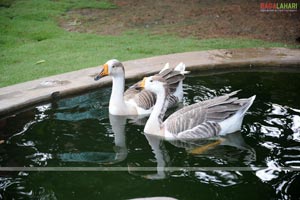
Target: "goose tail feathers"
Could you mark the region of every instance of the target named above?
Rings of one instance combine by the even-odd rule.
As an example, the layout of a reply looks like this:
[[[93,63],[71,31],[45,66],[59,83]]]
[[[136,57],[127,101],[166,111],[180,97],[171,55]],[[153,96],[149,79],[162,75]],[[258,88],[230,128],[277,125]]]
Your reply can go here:
[[[235,132],[241,129],[243,119],[247,111],[251,106],[256,97],[255,95],[251,97],[246,99],[240,99],[235,102],[238,103],[242,106],[240,110],[232,116],[221,122],[219,122],[219,124],[221,128],[219,135],[224,135]]]
[[[240,101],[241,104],[245,102],[245,104],[241,109],[240,111],[242,116],[244,115],[251,106],[253,103],[256,97],[256,95],[253,95],[252,97],[245,99],[240,99],[241,103]]]

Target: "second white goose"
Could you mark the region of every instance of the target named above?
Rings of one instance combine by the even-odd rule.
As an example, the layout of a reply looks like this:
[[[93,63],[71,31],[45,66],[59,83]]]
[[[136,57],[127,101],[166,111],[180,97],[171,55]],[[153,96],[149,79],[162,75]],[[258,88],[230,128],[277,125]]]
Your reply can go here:
[[[255,99],[255,95],[247,99],[238,99],[237,97],[233,97],[238,91],[211,99],[193,104],[185,107],[175,112],[167,118],[164,122],[162,121],[167,107],[167,103],[168,95],[170,91],[166,82],[162,77],[157,76],[153,76],[142,79],[144,80],[140,84],[140,86],[156,94],[158,97],[153,110],[144,128],[144,132],[148,134],[152,134],[160,136],[168,140],[179,140],[194,139],[214,137],[235,132],[240,130],[245,113],[250,107]]]

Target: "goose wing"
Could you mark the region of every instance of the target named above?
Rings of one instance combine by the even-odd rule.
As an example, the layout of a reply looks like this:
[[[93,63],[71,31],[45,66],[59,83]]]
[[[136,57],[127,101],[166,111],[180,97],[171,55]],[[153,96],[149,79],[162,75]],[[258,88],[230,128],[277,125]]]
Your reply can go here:
[[[180,82],[185,78],[184,74],[189,72],[185,71],[184,72],[185,66],[182,62],[175,69],[169,68],[169,66],[167,63],[165,66],[156,76],[160,76],[164,78],[167,82],[168,86],[170,89],[171,94],[170,94],[168,107],[170,107],[176,104],[179,100],[176,96],[173,95],[179,85]],[[149,91],[145,90],[139,86],[141,81],[139,81],[133,85],[128,88],[124,93],[124,100],[127,101],[133,99],[138,106],[142,108],[147,110],[154,106],[154,105],[156,101],[156,95],[153,93]]]
[[[131,88],[130,88],[124,93],[124,97],[125,101],[129,101],[132,98],[139,107],[147,110],[151,108],[155,105],[156,100],[156,96],[153,92],[146,90],[142,90]],[[179,99],[175,95],[171,94],[169,94],[168,101],[168,107],[170,107],[178,103]]]
[[[128,100],[133,99],[135,95],[143,91],[144,89],[139,86],[139,84],[141,81],[138,82],[128,88],[124,93],[124,100],[126,101],[130,101]]]
[[[156,101],[156,96],[154,93],[147,90],[145,90],[139,86],[139,82],[133,85],[125,91],[124,96],[124,100],[127,101],[133,99],[137,106],[146,110],[147,110],[154,106],[154,105]]]
[[[166,130],[178,138],[204,138],[216,136],[219,133],[220,129],[218,122],[222,121],[228,118],[234,114],[243,107],[244,101],[232,96],[236,94],[238,91],[233,92],[213,99],[200,102],[186,107],[172,114],[164,123]]]
[[[155,105],[156,99],[156,95],[153,93],[147,90],[142,90],[141,92],[135,95],[134,100],[138,106],[146,110],[150,109],[151,108]]]

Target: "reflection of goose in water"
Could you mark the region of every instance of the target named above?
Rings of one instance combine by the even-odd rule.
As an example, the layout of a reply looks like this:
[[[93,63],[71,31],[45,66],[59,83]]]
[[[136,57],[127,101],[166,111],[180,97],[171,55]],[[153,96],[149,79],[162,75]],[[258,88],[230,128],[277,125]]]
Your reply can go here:
[[[127,150],[126,144],[125,127],[128,117],[124,116],[121,116],[109,115],[110,125],[111,123],[113,134],[114,132],[114,145],[115,143],[114,151],[116,152],[89,152],[71,153],[67,153],[59,154],[58,158],[59,157],[62,160],[66,162],[86,162],[104,164],[115,164],[121,162],[127,158],[128,151]],[[133,119],[131,116],[131,120],[136,121],[138,121],[137,117]]]
[[[109,96],[110,90],[107,88],[103,88],[101,93],[97,92],[89,92],[89,93],[70,98],[61,99],[52,103],[50,108],[55,109],[55,112],[53,112],[53,117],[58,120],[73,122],[77,122],[83,120],[97,119],[98,120],[106,119],[108,114],[107,109],[104,109],[108,106]],[[97,101],[101,97],[101,102]],[[46,109],[44,106],[42,109]]]
[[[248,165],[256,160],[256,155],[255,150],[248,146],[245,142],[240,132],[235,132],[222,137],[221,142],[216,149],[217,145],[212,145],[207,148],[207,145],[212,143],[213,139],[218,141],[217,138],[208,140],[201,139],[197,140],[186,140],[188,141],[177,140],[167,141],[174,146],[180,148],[184,148],[187,152],[192,153],[191,151],[198,148],[204,147],[203,151],[198,153],[195,157],[210,157],[210,160],[214,161],[215,159],[217,165],[221,161],[226,164],[230,162],[236,162],[238,159],[243,161],[242,165]],[[155,157],[156,161],[156,174],[140,175],[147,179],[155,180],[160,179],[165,179],[173,168],[177,171],[178,167],[184,169],[184,167],[180,166],[172,166],[171,160],[162,138],[154,135],[145,134],[146,139],[151,147]],[[214,180],[221,178],[219,177],[222,173],[200,172],[202,173],[195,172],[198,176],[206,174],[206,177],[213,177]],[[238,179],[234,172],[226,172],[227,176],[232,178],[230,179]],[[135,175],[138,175],[133,172],[129,166],[129,172]],[[234,147],[233,149],[227,148],[229,147]],[[230,180],[231,184],[234,180]],[[207,167],[206,165],[201,167]]]
[[[219,138],[206,139],[192,140],[188,140],[184,142],[179,140],[175,141],[168,141],[175,146],[183,148],[188,152],[193,155],[199,157],[205,157],[210,156],[211,160],[217,159],[221,159],[227,162],[233,161],[238,161],[243,160],[243,165],[248,165],[256,160],[256,153],[254,149],[245,143],[240,131],[235,132]],[[234,148],[227,148],[232,147]]]
[[[202,139],[181,141],[183,140],[175,140],[167,141],[174,146],[185,149],[188,153],[197,157],[209,157],[213,160],[220,159],[226,163],[230,162],[243,161],[243,165],[248,165],[256,160],[256,153],[254,149],[245,143],[240,131],[234,133],[228,134],[220,138]],[[234,148],[228,148],[232,146]],[[196,148],[196,153],[195,151]],[[202,166],[205,167],[207,166]],[[236,166],[239,167],[241,166]]]
[[[154,135],[149,135],[145,134],[145,136],[148,142],[151,147],[153,153],[157,164],[157,173],[144,175],[141,177],[143,177],[147,179],[156,180],[163,179],[167,177],[166,171],[165,169],[170,161],[170,158],[161,138],[158,137]],[[130,166],[129,168],[129,173],[130,171]]]
[[[225,136],[220,140],[216,140],[222,142],[217,145],[213,145],[208,148],[205,147],[201,154],[198,153],[195,157],[206,160],[208,157],[210,162],[216,163],[219,169],[220,170],[216,170],[216,167],[209,171],[209,167],[205,166],[207,170],[206,171],[196,170],[194,173],[195,178],[201,183],[210,184],[223,187],[235,185],[241,183],[242,178],[240,177],[244,175],[239,171],[222,169],[222,166],[226,167],[233,163],[240,163],[237,167],[236,165],[232,166],[237,168],[245,166],[251,166],[252,163],[256,161],[256,153],[254,149],[245,143],[240,131],[232,133]],[[192,147],[189,151],[193,151],[197,147]],[[202,144],[207,147],[207,142],[213,143],[209,141],[206,141],[206,144]]]

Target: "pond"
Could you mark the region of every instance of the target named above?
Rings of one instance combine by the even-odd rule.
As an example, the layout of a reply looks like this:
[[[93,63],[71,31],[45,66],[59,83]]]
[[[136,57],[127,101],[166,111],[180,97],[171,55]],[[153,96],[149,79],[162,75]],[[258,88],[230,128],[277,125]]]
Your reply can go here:
[[[204,140],[189,144],[162,141],[142,133],[146,119],[116,117],[108,115],[108,104],[111,88],[107,87],[78,96],[59,100],[34,107],[0,121],[1,140],[0,149],[0,167],[48,167],[39,169],[27,168],[33,170],[0,171],[0,183],[1,199],[128,199],[142,197],[164,196],[182,199],[298,199],[300,195],[300,85],[300,73],[294,72],[230,72],[230,73],[189,76],[184,81],[185,100],[179,107],[241,89],[237,96],[248,97],[257,94],[256,100],[245,116],[241,131],[225,137],[224,143],[207,149],[200,154],[189,154],[189,149],[200,145],[211,144],[215,140]]]

